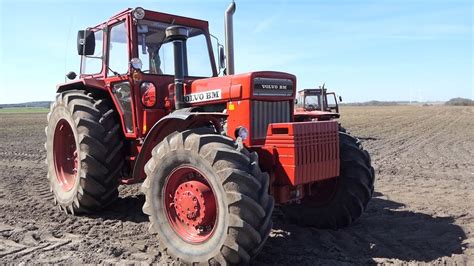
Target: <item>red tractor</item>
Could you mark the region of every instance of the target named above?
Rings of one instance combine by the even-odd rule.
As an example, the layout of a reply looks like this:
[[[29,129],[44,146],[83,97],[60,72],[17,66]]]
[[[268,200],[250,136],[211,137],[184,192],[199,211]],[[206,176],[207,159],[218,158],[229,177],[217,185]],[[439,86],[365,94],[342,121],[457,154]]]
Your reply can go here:
[[[334,92],[327,92],[326,88],[324,83],[323,85],[316,89],[305,89],[298,92],[297,97],[295,101],[296,106],[295,109],[295,119],[298,121],[325,121],[340,118],[338,101]],[[339,101],[342,101],[342,97],[339,95]]]
[[[271,230],[274,205],[279,206],[288,219],[302,225],[324,228],[339,228],[349,225],[362,214],[373,193],[374,174],[369,155],[355,138],[339,131],[336,121],[297,122],[295,117],[296,76],[286,73],[266,71],[234,74],[232,16],[236,9],[233,2],[226,11],[226,57],[223,46],[219,44],[217,61],[214,56],[208,22],[139,8],[125,10],[98,25],[78,32],[77,50],[82,59],[79,78],[74,72],[68,73],[69,82],[58,85],[56,101],[51,105],[46,132],[48,176],[56,204],[64,211],[72,214],[99,211],[113,202],[118,196],[118,185],[140,182],[146,199],[142,210],[149,216],[151,232],[156,234],[163,252],[185,264],[233,264],[248,263],[261,249]],[[225,75],[219,75],[225,64]]]

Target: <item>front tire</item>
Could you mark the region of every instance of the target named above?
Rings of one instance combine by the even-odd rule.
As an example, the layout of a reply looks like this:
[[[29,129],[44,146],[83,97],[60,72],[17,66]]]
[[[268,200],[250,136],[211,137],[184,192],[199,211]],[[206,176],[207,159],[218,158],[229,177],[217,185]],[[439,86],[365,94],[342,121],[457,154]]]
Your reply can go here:
[[[124,161],[122,150],[123,145],[118,118],[109,99],[100,97],[82,90],[73,90],[60,93],[55,101],[51,106],[51,110],[47,117],[48,125],[45,129],[47,139],[45,145],[47,156],[48,172],[47,176],[49,180],[55,203],[66,213],[78,213],[89,212],[102,209],[114,201],[118,196],[118,181],[121,176],[121,172]]]
[[[179,262],[190,264],[200,263],[205,264],[246,264],[257,254],[267,238],[272,227],[271,216],[274,204],[273,198],[268,195],[269,175],[261,172],[258,166],[258,159],[255,153],[250,154],[244,148],[240,148],[232,139],[219,135],[207,128],[201,128],[172,133],[153,149],[151,158],[145,167],[147,177],[141,188],[147,198],[142,210],[149,215],[151,233],[157,234],[162,252],[166,253]]]
[[[340,150],[340,176],[335,178],[324,181],[316,182],[312,185],[312,196],[305,197],[300,204],[292,204],[282,206],[282,210],[290,221],[301,225],[327,229],[336,229],[348,226],[361,216],[372,196],[374,189],[374,170],[371,164],[370,154],[362,148],[359,140],[344,132],[339,132]]]

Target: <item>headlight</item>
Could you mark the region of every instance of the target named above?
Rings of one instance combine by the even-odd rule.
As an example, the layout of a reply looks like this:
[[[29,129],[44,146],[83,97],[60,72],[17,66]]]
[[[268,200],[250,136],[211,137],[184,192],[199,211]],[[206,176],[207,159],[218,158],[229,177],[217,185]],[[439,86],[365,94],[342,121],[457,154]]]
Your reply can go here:
[[[235,136],[236,138],[240,137],[242,140],[243,142],[246,138],[247,140],[248,135],[248,131],[245,127],[241,126],[237,128],[236,128],[235,132]]]
[[[134,18],[138,20],[140,20],[144,18],[145,14],[145,10],[143,8],[139,7],[138,7],[134,9],[132,13]]]

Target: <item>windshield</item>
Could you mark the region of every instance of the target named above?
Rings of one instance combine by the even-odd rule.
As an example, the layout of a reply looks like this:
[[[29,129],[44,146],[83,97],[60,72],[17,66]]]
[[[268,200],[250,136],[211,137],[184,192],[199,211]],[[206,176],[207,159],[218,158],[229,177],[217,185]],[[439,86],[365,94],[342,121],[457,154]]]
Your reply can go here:
[[[309,95],[305,97],[305,109],[310,110],[319,110],[320,108],[320,95]]]
[[[140,20],[137,26],[138,42],[138,54],[143,64],[142,71],[145,73],[160,75],[174,75],[174,52],[172,43],[163,43],[165,39],[165,29],[172,25],[167,23],[145,20]],[[189,30],[189,38],[186,43],[187,49],[187,54],[188,76],[201,77],[212,77],[213,73],[208,48],[207,38],[202,30],[195,28],[187,27]]]

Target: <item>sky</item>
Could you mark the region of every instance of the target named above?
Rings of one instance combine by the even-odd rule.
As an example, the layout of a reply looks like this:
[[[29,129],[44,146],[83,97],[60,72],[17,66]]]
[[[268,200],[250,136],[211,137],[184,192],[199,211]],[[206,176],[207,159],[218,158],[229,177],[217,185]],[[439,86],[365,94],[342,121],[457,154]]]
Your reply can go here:
[[[444,101],[455,97],[474,98],[473,73],[473,19],[474,8],[471,0],[324,0],[262,1],[236,0],[237,8],[234,18],[235,60],[236,73],[264,70],[282,71],[297,75],[297,89],[313,88],[325,83],[326,87],[342,95],[344,102],[356,102],[372,100],[401,101]],[[63,82],[65,73],[72,71],[79,72],[79,57],[76,51],[76,38],[77,30],[100,23],[124,9],[139,6],[152,10],[207,20],[210,25],[210,31],[224,43],[224,12],[230,1],[203,0],[197,1],[166,0],[142,1],[46,0],[42,1],[0,0],[0,104],[47,100],[54,100],[56,84]]]

